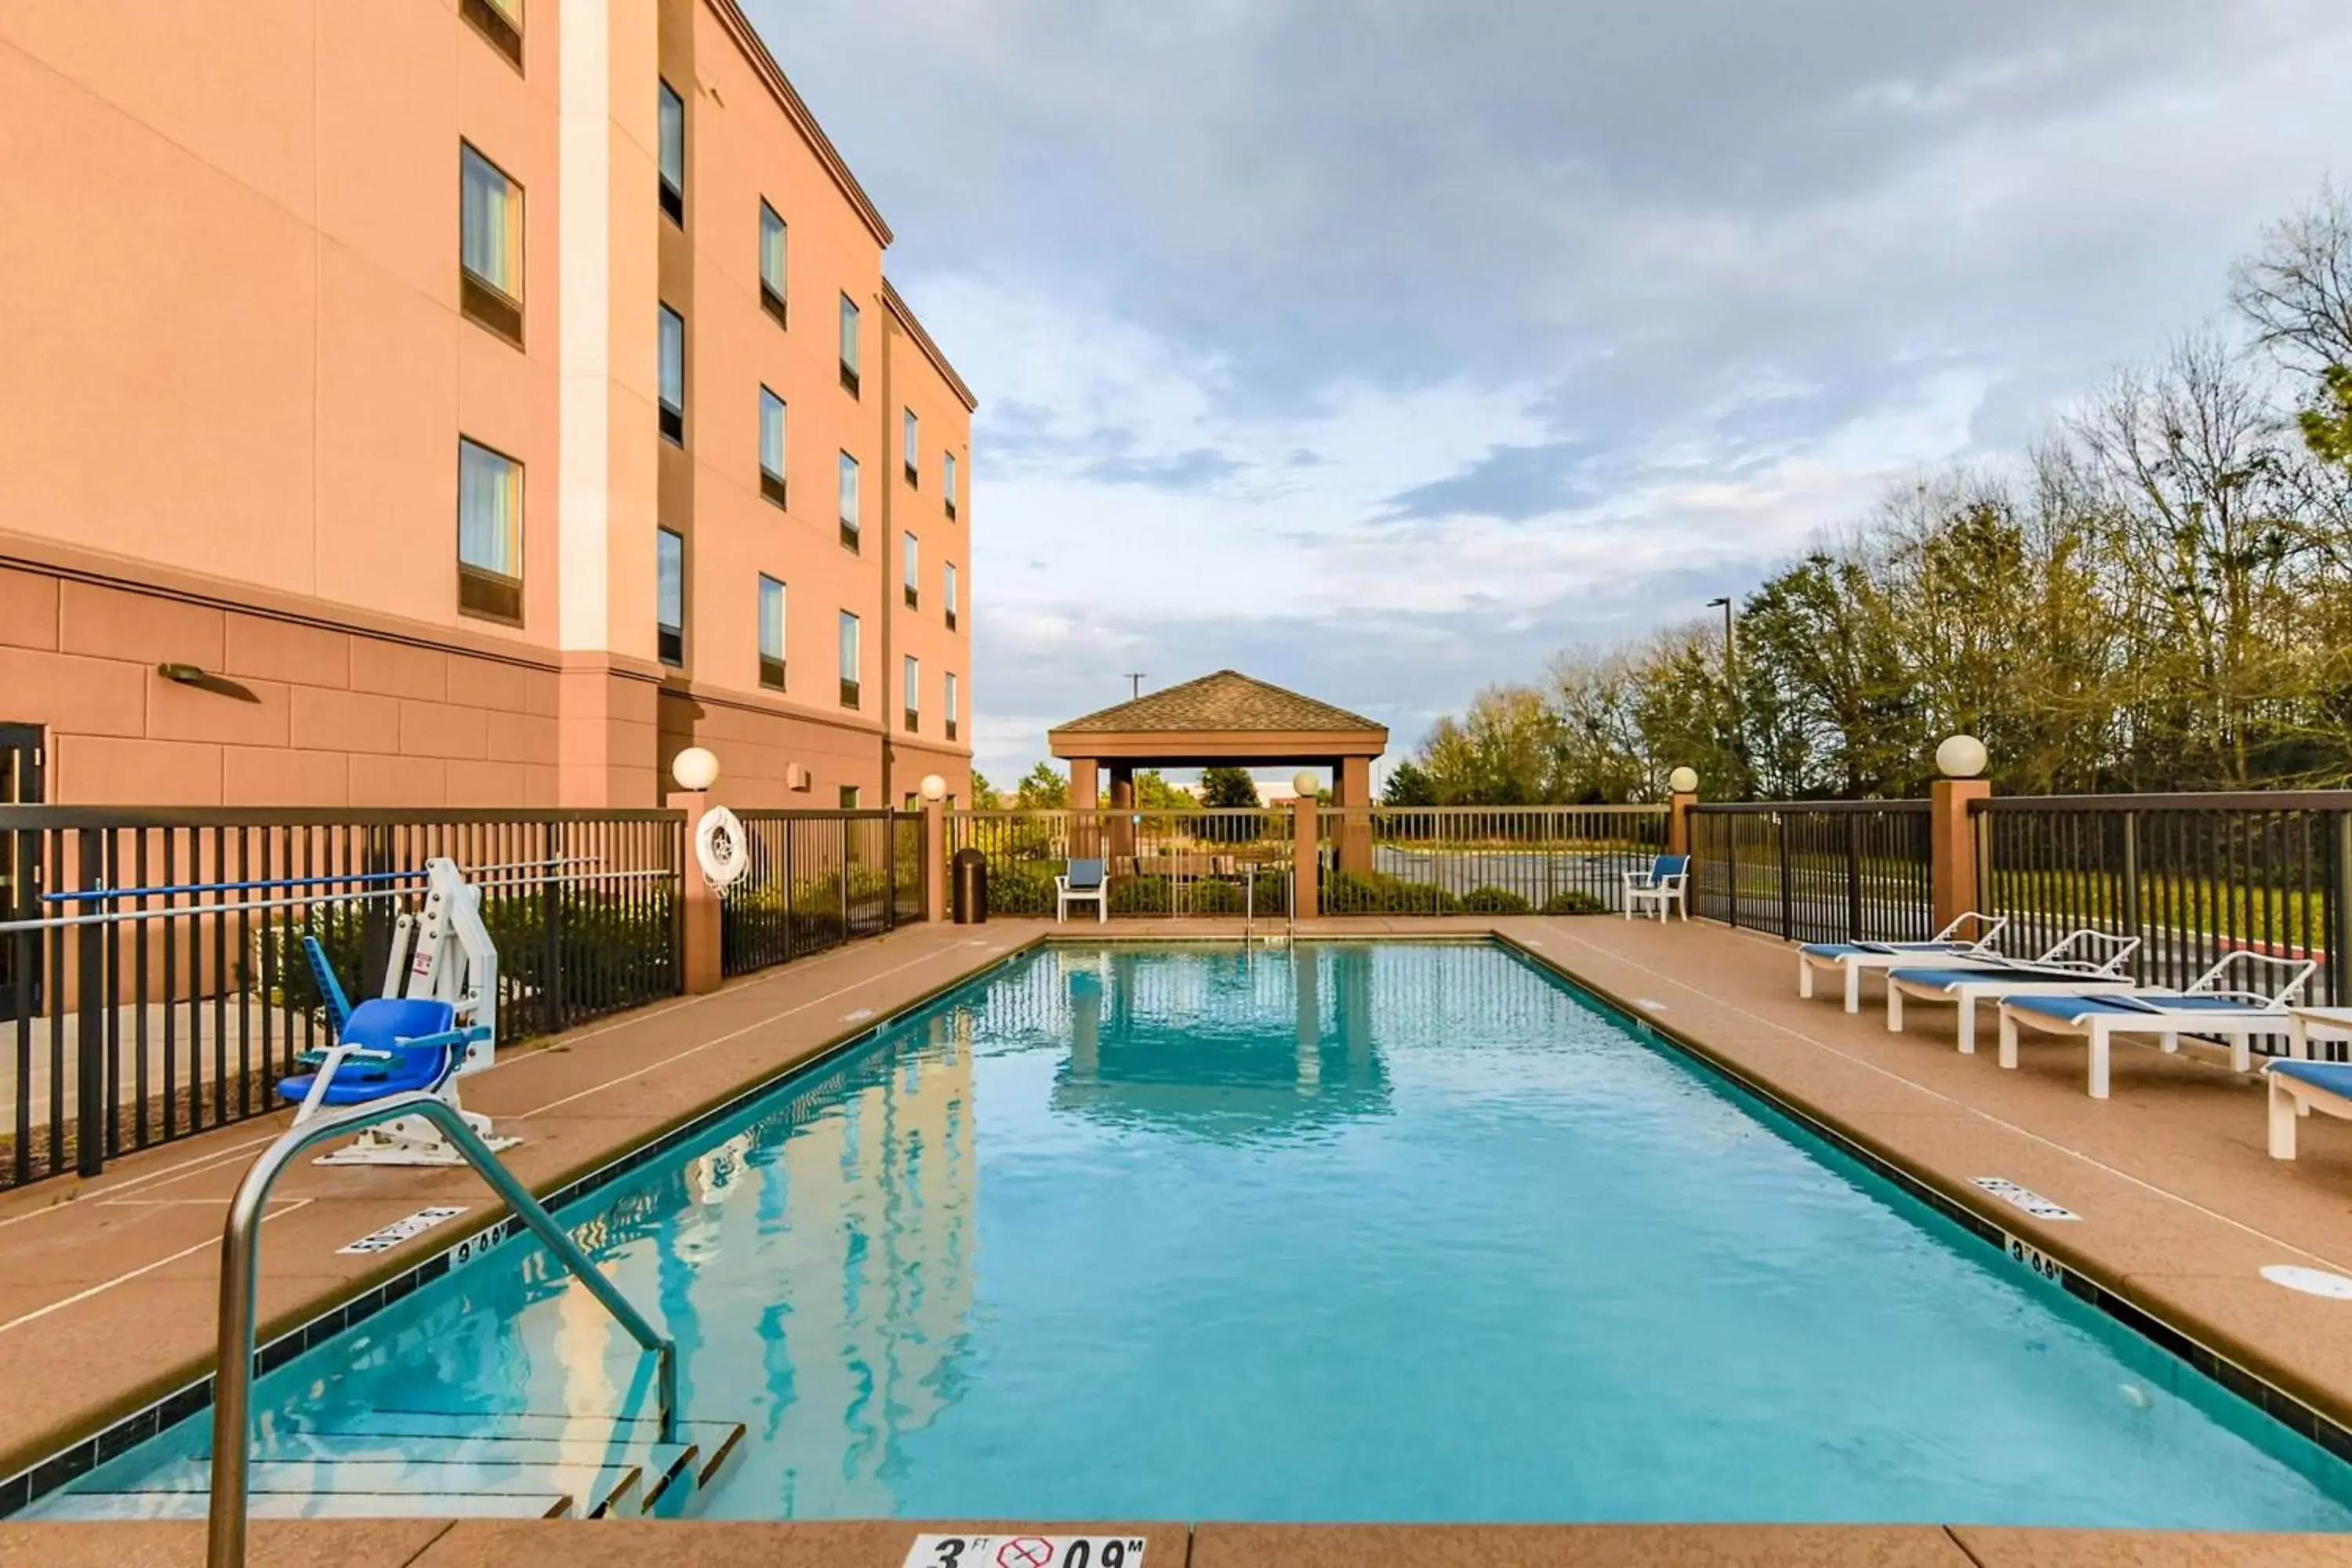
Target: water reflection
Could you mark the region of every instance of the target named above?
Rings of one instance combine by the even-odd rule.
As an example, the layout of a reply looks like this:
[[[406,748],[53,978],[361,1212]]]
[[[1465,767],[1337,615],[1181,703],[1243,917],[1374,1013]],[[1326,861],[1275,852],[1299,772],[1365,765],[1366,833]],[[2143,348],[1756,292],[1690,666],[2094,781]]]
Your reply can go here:
[[[1372,1017],[1372,952],[1365,947],[1307,945],[1280,953],[1226,952],[1206,962],[1195,952],[1055,950],[1050,972],[1067,1009],[1068,1057],[1053,1087],[1052,1106],[1087,1117],[1219,1141],[1289,1136],[1389,1112],[1391,1089]],[[1290,1041],[1265,1028],[1266,1019],[1286,1016],[1294,1021]]]

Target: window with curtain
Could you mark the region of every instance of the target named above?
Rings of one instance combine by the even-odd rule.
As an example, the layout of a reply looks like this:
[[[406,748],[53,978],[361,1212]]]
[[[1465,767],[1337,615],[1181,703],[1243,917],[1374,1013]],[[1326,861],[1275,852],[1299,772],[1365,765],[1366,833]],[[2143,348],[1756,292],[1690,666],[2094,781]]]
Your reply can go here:
[[[684,547],[682,536],[671,530],[657,530],[657,656],[662,662],[676,666],[683,663],[684,583]]]
[[[919,661],[915,656],[906,656],[903,660],[904,728],[911,733],[919,730],[919,721],[920,680]]]
[[[903,464],[906,479],[911,484],[919,483],[919,419],[915,412],[910,408],[903,411],[902,432]]]
[[[841,705],[847,708],[858,708],[860,700],[860,625],[858,616],[845,611],[840,614],[838,658]]]
[[[839,524],[841,543],[854,551],[859,548],[860,523],[859,467],[855,458],[845,452],[839,458]]]
[[[683,445],[684,420],[686,330],[682,317],[665,304],[660,307],[659,333],[659,384],[660,423],[662,436],[675,444]]]
[[[859,392],[861,364],[860,334],[861,315],[857,305],[845,293],[841,298],[839,343],[840,374],[843,385],[854,395]]]
[[[919,540],[915,533],[908,531],[903,535],[903,593],[905,605],[910,608],[919,607]]]
[[[683,100],[666,80],[659,81],[659,154],[660,196],[663,211],[683,226],[685,171],[686,114]]]
[[[958,574],[956,565],[952,562],[945,563],[943,570],[943,599],[946,626],[953,630],[958,623]]]
[[[784,584],[763,574],[759,578],[758,623],[759,648],[759,677],[761,685],[778,690],[786,689],[785,635],[786,599]]]
[[[782,325],[786,321],[788,234],[784,221],[765,200],[761,201],[759,270],[762,305]]]
[[[458,540],[460,611],[512,622],[521,619],[522,464],[502,454],[463,437],[459,445]]]
[[[958,675],[950,670],[944,675],[944,692],[943,713],[946,738],[950,741],[957,740],[960,712],[960,686]]]
[[[942,485],[946,514],[952,520],[957,514],[957,487],[958,467],[955,453],[950,452],[943,455],[943,477]]]
[[[771,390],[764,385],[760,388],[760,416],[759,426],[761,487],[764,497],[780,507],[787,504],[786,479],[786,404]]]
[[[461,142],[461,310],[464,315],[520,343],[522,328],[522,190],[506,174],[468,144]]]

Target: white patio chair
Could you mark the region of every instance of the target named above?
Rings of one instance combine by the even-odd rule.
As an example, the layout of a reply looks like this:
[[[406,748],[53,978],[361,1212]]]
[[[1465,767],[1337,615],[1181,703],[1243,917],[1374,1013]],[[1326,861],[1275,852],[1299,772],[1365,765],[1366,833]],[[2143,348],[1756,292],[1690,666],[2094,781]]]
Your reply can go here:
[[[1097,909],[1098,923],[1108,921],[1106,860],[1097,858],[1071,858],[1065,874],[1055,877],[1057,922],[1067,921],[1070,905],[1091,901]]]
[[[1685,922],[1688,919],[1686,893],[1690,858],[1686,855],[1660,855],[1646,870],[1630,869],[1623,871],[1623,913],[1628,921],[1633,918],[1637,902],[1654,910],[1657,919],[1663,921],[1668,918],[1667,908],[1671,902]]]

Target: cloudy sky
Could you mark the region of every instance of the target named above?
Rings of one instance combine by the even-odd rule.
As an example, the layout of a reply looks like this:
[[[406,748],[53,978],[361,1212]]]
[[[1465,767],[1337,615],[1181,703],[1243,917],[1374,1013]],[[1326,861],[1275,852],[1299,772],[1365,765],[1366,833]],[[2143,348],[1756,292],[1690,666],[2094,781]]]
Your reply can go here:
[[[744,0],[748,11],[898,232],[887,269],[982,400],[974,437],[975,722],[982,767],[1003,784],[1042,755],[1046,725],[1126,697],[1130,669],[1156,687],[1229,665],[1382,719],[1399,753],[1485,682],[1533,677],[1558,648],[1613,641],[1745,589],[1818,531],[1855,518],[1887,480],[1950,460],[1999,460],[2075,392],[2223,310],[2228,261],[2329,174],[2352,175],[2352,8],[2339,0]]]

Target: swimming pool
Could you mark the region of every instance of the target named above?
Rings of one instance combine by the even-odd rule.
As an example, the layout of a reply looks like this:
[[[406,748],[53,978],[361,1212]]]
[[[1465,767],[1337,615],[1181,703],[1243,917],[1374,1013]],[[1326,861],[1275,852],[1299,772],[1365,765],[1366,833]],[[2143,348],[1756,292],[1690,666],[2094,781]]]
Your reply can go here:
[[[1223,947],[1054,947],[1014,958],[562,1215],[625,1290],[678,1341],[686,1414],[749,1426],[700,1510],[719,1517],[1139,1518],[1363,1521],[1906,1521],[2261,1529],[2352,1526],[2352,1471],[2140,1339],[2037,1278],[1527,961],[1497,945],[1333,943],[1253,952]],[[642,1358],[593,1302],[517,1239],[276,1369],[256,1386],[259,1456],[299,1459],[307,1434],[407,1407],[600,1417],[648,1408]],[[68,1514],[199,1458],[207,1436],[199,1418],[114,1459],[29,1511]],[[415,1458],[413,1443],[385,1436],[372,1481]]]

